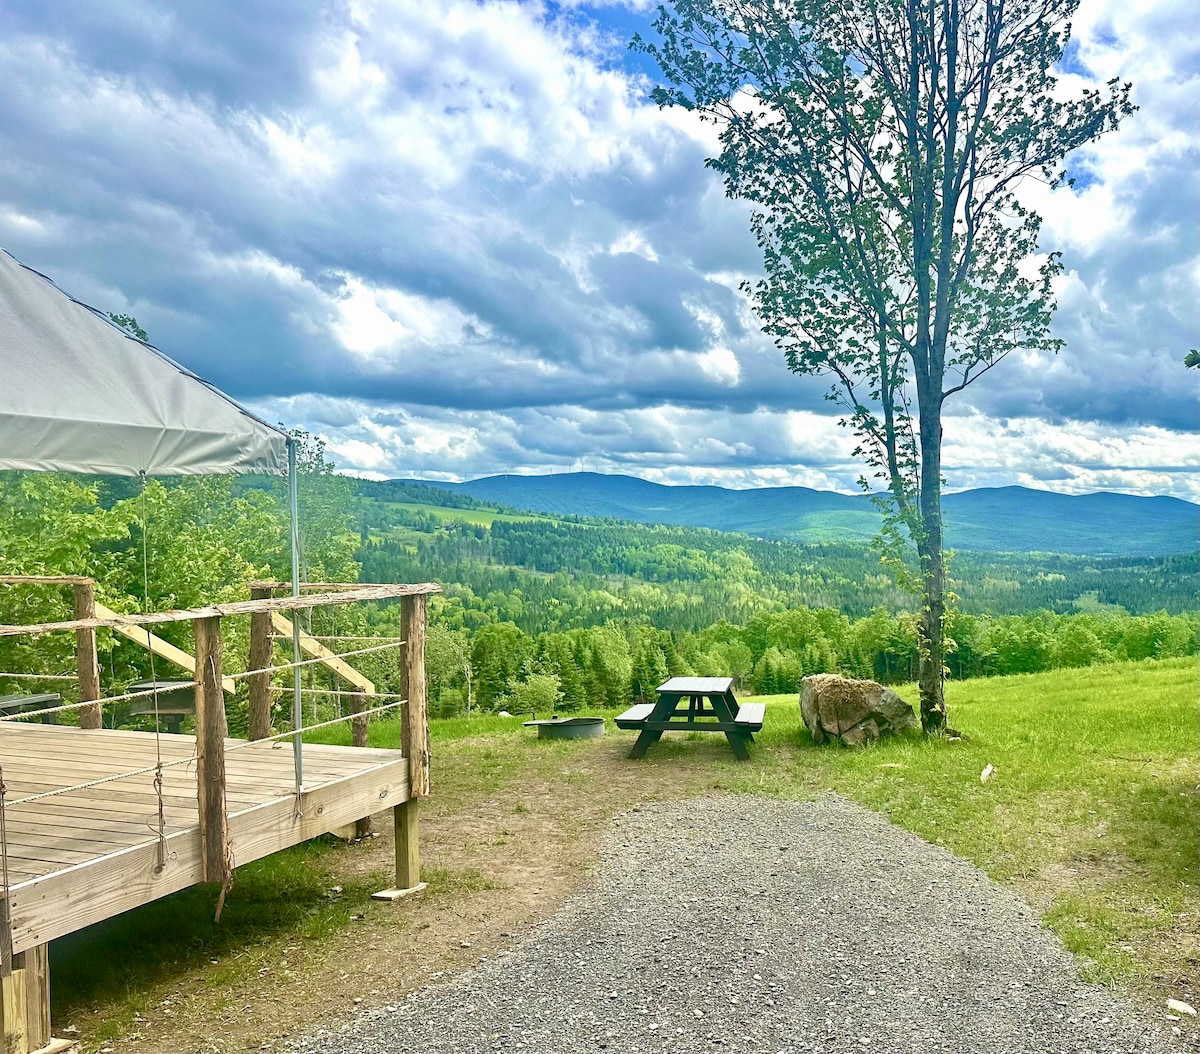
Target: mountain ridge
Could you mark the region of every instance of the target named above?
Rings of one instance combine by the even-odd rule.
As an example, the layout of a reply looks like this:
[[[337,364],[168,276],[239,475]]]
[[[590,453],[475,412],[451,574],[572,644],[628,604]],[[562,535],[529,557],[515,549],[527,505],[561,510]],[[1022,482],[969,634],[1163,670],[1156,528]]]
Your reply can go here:
[[[458,483],[419,479],[399,480],[544,514],[612,518],[642,522],[708,527],[766,538],[807,542],[869,540],[878,530],[879,514],[866,495],[851,495],[796,486],[738,489],[709,485],[667,485],[620,474],[575,472],[543,475],[495,475]],[[1100,556],[1120,555],[1159,556],[1193,551],[1196,547],[1200,505],[1167,495],[1146,497],[1102,491],[1077,496],[1017,486],[972,489],[943,495],[947,548],[982,551],[1039,551]]]

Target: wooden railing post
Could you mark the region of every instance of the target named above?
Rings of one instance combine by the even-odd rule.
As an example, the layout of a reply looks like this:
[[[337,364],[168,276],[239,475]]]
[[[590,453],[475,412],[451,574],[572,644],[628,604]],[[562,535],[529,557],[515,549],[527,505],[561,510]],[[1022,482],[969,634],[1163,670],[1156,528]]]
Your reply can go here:
[[[272,694],[270,672],[253,674],[247,678],[249,686],[248,738],[252,740],[264,739],[270,735]],[[256,612],[251,614],[248,668],[252,670],[261,670],[270,667],[273,653],[272,640],[273,626],[270,612]],[[251,588],[251,598],[255,600],[271,598],[275,592],[274,588],[259,586]]]
[[[352,746],[364,748],[368,746],[368,718],[364,716],[357,716],[350,722],[351,728]],[[370,834],[372,829],[371,816],[358,818],[355,824],[355,838],[363,838]],[[361,693],[355,693],[350,696],[350,713],[355,714],[361,714],[366,708],[366,696]]]
[[[428,727],[425,660],[426,622],[426,597],[422,593],[401,598],[401,633],[405,642],[402,653],[400,692],[406,701],[403,711],[402,734],[402,750],[409,760],[410,796],[416,800],[430,795],[430,778],[429,774],[430,754]]]
[[[352,743],[354,747],[364,748],[368,746],[368,716],[355,716],[350,723]],[[349,707],[351,714],[361,715],[366,708],[366,696],[362,693],[354,693],[349,698]]]
[[[227,726],[221,671],[222,649],[219,616],[193,620],[196,656],[195,720],[196,724],[198,801],[203,875],[204,881],[229,882],[231,867],[227,854],[228,828],[226,801],[225,741]]]
[[[396,887],[372,895],[378,899],[393,900],[421,890],[426,886],[420,879],[418,816],[419,801],[430,794],[429,766],[430,762],[425,673],[426,597],[422,594],[403,597],[401,601],[401,633],[404,639],[400,672],[400,690],[405,700],[401,730],[402,750],[408,759],[410,798],[394,807]]]
[[[100,689],[95,628],[76,629],[76,655],[79,701],[96,700],[100,698]],[[95,581],[88,580],[73,583],[75,619],[91,619],[96,617],[95,594]],[[98,705],[82,707],[79,712],[79,724],[81,728],[94,729],[102,727],[102,708]]]

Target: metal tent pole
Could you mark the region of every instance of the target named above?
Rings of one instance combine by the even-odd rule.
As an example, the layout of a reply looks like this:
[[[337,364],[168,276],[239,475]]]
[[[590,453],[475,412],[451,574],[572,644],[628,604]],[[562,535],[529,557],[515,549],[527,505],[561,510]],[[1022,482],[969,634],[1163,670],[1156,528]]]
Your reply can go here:
[[[299,664],[301,660],[301,627],[297,611],[292,611],[293,662],[294,687],[293,694],[293,740],[295,783],[298,810],[303,789],[302,731],[303,725],[302,672]],[[291,554],[292,562],[292,595],[298,597],[300,593],[300,564],[298,508],[297,441],[293,436],[287,440]]]

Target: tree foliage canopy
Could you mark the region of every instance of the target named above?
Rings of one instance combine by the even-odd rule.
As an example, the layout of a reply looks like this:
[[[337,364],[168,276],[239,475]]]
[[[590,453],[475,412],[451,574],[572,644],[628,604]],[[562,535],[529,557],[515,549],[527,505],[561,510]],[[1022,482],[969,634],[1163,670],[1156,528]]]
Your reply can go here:
[[[678,0],[654,21],[661,43],[633,42],[658,62],[667,82],[652,93],[661,106],[679,105],[719,124],[721,152],[707,163],[724,177],[727,194],[753,203],[752,229],[763,254],[765,275],[746,287],[758,314],[794,372],[833,378],[831,393],[860,441],[857,452],[886,489],[895,519],[920,552],[926,617],[921,633],[930,658],[922,676],[923,716],[941,720],[941,626],[944,609],[940,497],[943,401],[979,379],[1015,349],[1056,353],[1062,342],[1051,333],[1052,281],[1061,268],[1058,254],[1036,255],[1040,219],[1017,195],[1022,179],[1037,178],[1056,186],[1067,179],[1064,156],[1114,127],[1130,111],[1129,86],[1110,81],[1107,92],[1086,90],[1076,99],[1061,98],[1055,72],[1068,44],[1074,0]]]
[[[758,312],[797,373],[832,375],[836,398],[848,409],[887,485],[912,484],[895,495],[905,509],[920,485],[911,410],[924,393],[938,402],[970,384],[1015,349],[1058,351],[1062,343],[1048,331],[1053,302],[1049,280],[1061,269],[1058,254],[1035,257],[1041,217],[1022,206],[1015,193],[1026,176],[1057,184],[1067,179],[1063,157],[1108,130],[1129,110],[1129,86],[1110,82],[1108,95],[1086,90],[1079,99],[1058,99],[1054,69],[1063,56],[1077,0],[864,0],[757,3],[681,0],[656,20],[662,45],[638,44],[659,62],[669,83],[652,92],[660,105],[681,105],[721,124],[721,153],[707,163],[724,177],[727,193],[757,206],[751,225],[764,254],[765,276],[748,288]]]

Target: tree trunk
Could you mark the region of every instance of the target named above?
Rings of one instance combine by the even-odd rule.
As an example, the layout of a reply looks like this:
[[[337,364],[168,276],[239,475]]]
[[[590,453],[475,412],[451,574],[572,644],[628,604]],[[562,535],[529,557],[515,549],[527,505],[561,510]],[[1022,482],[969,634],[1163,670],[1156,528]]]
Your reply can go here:
[[[922,406],[920,425],[921,447],[921,475],[920,508],[922,535],[918,541],[923,581],[922,615],[918,627],[920,715],[924,734],[938,733],[947,725],[943,685],[945,590],[945,572],[942,545],[941,476],[941,438],[940,407],[930,402]],[[933,397],[940,402],[940,389]]]
[[[945,611],[944,596],[944,572],[943,555],[939,549],[934,549],[921,559],[925,569],[924,582],[923,614],[919,624],[920,663],[918,683],[919,687],[922,729],[927,734],[940,732],[946,726],[946,712],[943,687],[943,672],[944,652],[943,623]]]

